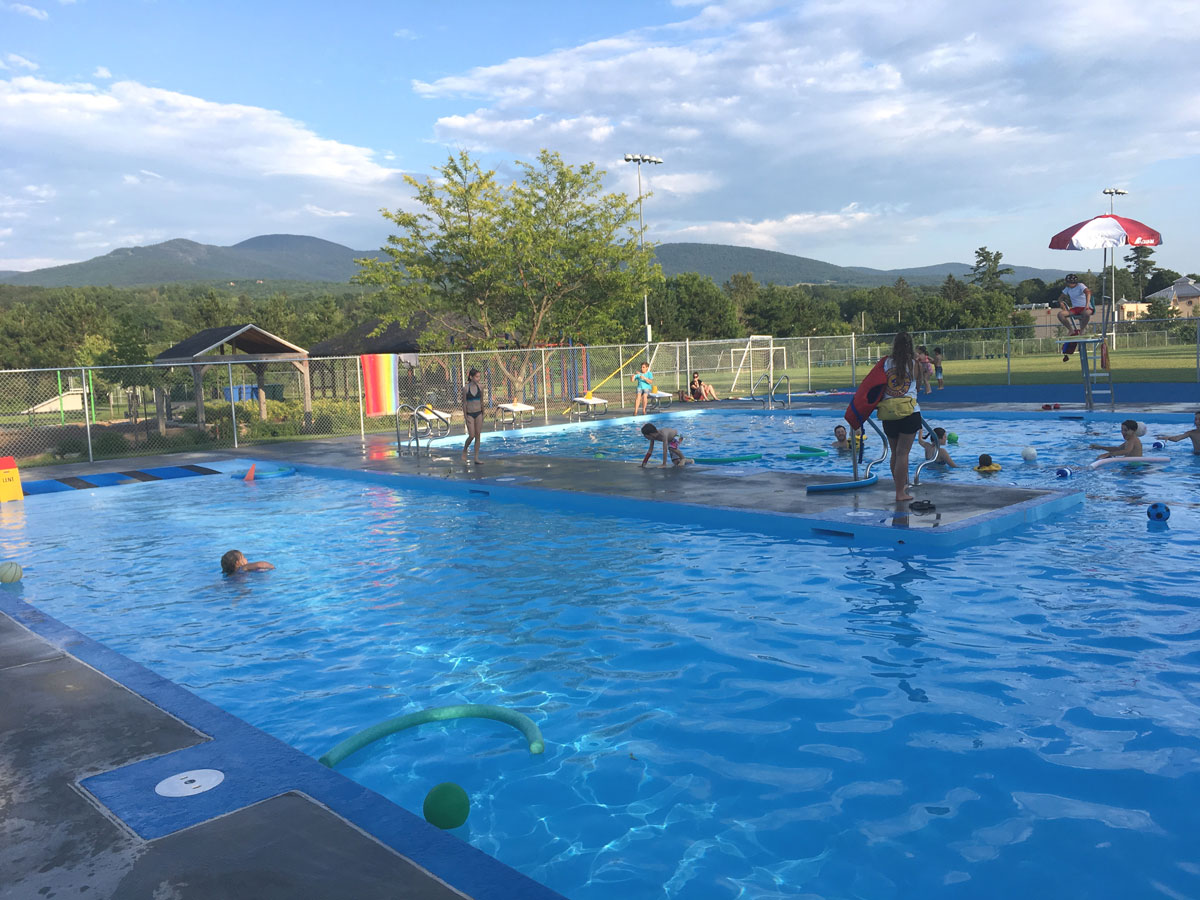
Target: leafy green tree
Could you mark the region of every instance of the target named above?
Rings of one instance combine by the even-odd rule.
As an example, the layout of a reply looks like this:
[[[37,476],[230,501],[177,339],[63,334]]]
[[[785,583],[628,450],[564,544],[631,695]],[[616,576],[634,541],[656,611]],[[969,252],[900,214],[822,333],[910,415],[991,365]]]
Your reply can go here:
[[[1147,301],[1145,312],[1138,318],[1144,320],[1159,320],[1173,318],[1180,315],[1180,311],[1172,305],[1169,299],[1161,298],[1153,298]]]
[[[1139,301],[1144,297],[1146,284],[1156,267],[1153,260],[1154,248],[1147,246],[1134,246],[1124,258],[1127,265],[1127,270],[1131,273],[1136,289],[1136,297]]]
[[[734,304],[735,312],[741,322],[745,324],[745,309],[756,298],[759,288],[758,284],[750,273],[736,273],[723,286],[724,291]]]
[[[236,305],[233,299],[226,294],[221,294],[214,290],[210,289],[192,306],[188,319],[194,330],[199,330],[236,324],[235,320]]]
[[[1165,268],[1156,268],[1150,278],[1145,287],[1145,293],[1143,296],[1155,293],[1170,286],[1181,277],[1179,273]]]
[[[699,340],[731,338],[741,335],[741,329],[731,297],[717,286],[711,278],[693,273],[683,273],[668,278],[650,293],[649,308],[655,337],[660,340]]]
[[[941,297],[950,303],[962,303],[966,298],[968,291],[967,285],[963,282],[957,279],[952,275],[947,275],[946,279],[941,286],[940,291]]]
[[[991,252],[984,246],[975,250],[975,264],[972,271],[971,283],[977,285],[986,291],[1006,290],[1006,286],[1001,276],[1013,274],[1014,270],[1009,267],[1002,267],[1001,262],[1003,255],[1000,251]]]
[[[384,319],[410,321],[418,311],[428,319],[421,343],[432,350],[453,346],[487,349],[513,345],[528,348],[564,334],[583,341],[609,340],[634,306],[641,307],[642,293],[661,275],[650,254],[639,251],[635,207],[624,194],[602,194],[602,172],[591,163],[571,168],[557,154],[543,150],[534,164],[519,162],[520,180],[506,187],[464,152],[437,168],[435,178],[406,179],[416,192],[417,211],[383,212],[399,231],[389,237],[383,259],[362,259],[356,281],[381,286],[386,303]]]

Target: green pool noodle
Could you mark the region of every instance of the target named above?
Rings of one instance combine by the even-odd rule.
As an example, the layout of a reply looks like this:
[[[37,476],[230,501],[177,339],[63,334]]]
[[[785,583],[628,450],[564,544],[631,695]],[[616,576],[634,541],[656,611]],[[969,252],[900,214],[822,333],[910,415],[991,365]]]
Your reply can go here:
[[[818,448],[801,445],[795,453],[786,454],[786,458],[790,460],[796,460],[822,457],[828,455],[828,451],[822,448]]]
[[[477,704],[466,704],[432,708],[389,719],[363,730],[339,743],[318,760],[322,764],[332,769],[346,758],[366,746],[387,736],[411,727],[432,722],[466,718],[484,718],[502,722],[519,730],[526,739],[530,754],[541,754],[544,750],[544,740],[536,724],[524,714],[498,706]]]

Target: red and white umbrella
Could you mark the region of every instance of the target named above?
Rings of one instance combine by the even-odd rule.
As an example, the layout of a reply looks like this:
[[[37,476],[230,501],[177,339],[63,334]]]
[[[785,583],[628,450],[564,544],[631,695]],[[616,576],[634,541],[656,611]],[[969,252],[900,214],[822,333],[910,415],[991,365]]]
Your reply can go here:
[[[1162,242],[1161,234],[1148,226],[1136,220],[1110,214],[1104,214],[1076,224],[1056,234],[1050,241],[1049,247],[1053,249],[1072,250],[1088,250],[1112,248],[1125,245],[1138,246],[1159,246]]]

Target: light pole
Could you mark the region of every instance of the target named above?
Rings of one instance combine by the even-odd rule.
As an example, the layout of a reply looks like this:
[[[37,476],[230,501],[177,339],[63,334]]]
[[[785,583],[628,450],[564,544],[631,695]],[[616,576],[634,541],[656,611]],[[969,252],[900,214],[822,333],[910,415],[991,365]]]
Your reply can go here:
[[[1115,292],[1116,294],[1115,277],[1115,260],[1116,248],[1113,246],[1111,254],[1111,292],[1112,296],[1108,298],[1111,305],[1111,311],[1115,320],[1116,307]],[[1114,215],[1114,197],[1120,195],[1125,195],[1129,192],[1123,189],[1115,188],[1109,188],[1103,189],[1102,193],[1110,198],[1110,215]],[[1108,254],[1108,248],[1104,248],[1104,254]],[[1102,288],[1102,302],[1104,292]]]
[[[643,154],[633,154],[625,153],[624,162],[633,162],[637,163],[638,183],[639,223],[639,248],[644,254],[644,238],[643,205],[641,175],[641,167],[642,163],[651,164],[663,164],[663,159]],[[648,292],[644,289],[644,311],[645,337],[647,348],[652,338],[652,333],[648,315]]]

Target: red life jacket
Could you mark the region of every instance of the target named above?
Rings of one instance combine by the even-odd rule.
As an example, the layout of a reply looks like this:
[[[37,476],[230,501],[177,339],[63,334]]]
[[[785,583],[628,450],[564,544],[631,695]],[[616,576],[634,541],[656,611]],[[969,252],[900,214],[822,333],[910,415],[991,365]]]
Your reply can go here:
[[[852,429],[861,429],[879,404],[884,398],[888,380],[884,365],[888,357],[882,357],[872,368],[860,383],[845,413],[845,419]]]

